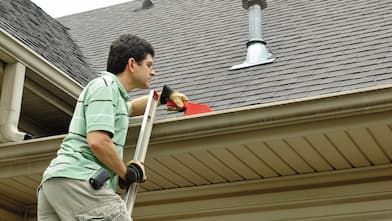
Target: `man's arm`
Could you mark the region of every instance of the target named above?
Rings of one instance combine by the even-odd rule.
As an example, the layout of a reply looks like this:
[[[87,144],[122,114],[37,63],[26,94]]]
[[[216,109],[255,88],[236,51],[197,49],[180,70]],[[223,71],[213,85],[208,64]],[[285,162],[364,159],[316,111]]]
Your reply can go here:
[[[184,107],[184,103],[182,103],[190,100],[183,94],[176,91],[171,90],[170,88],[166,86],[165,86],[163,90],[159,95],[159,101],[163,100],[161,96],[164,96],[165,100],[169,100],[173,101],[176,105],[176,107],[168,107],[167,110],[170,111],[182,111]],[[147,104],[148,100],[148,96],[144,96],[134,99],[129,102],[130,107],[130,111],[129,116],[136,116],[143,115],[145,111]],[[165,104],[167,103],[163,103],[161,104]],[[167,88],[166,90],[165,87]]]
[[[139,116],[144,114],[147,105],[148,99],[148,95],[140,97],[134,99],[129,102],[130,106],[130,111],[129,115],[132,117],[133,116]]]
[[[92,131],[87,134],[87,142],[90,148],[93,153],[97,158],[99,160],[114,172],[120,177],[124,180],[127,170],[125,165],[116,152],[116,148],[112,141],[107,132],[103,131]]]

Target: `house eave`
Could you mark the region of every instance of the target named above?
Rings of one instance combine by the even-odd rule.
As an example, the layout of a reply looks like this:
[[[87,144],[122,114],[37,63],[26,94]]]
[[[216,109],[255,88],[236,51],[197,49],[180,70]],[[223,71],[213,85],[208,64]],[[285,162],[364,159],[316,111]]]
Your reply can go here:
[[[228,134],[244,133],[262,129],[263,130],[309,122],[318,122],[346,117],[357,117],[361,115],[388,111],[392,110],[392,85],[387,85],[382,87],[369,88],[353,91],[308,98],[264,104],[213,112],[202,114],[161,120],[155,121],[150,142],[151,146],[174,142],[178,142],[217,136],[224,136]],[[58,135],[8,144],[0,144],[0,165],[18,164],[18,162],[35,161],[53,156],[57,150],[60,143],[65,135]],[[133,149],[135,145],[138,133],[128,133],[126,149]],[[140,123],[134,121],[129,126],[129,131],[139,131]],[[3,176],[4,170],[0,171],[0,177],[5,177]],[[313,133],[319,128],[312,128]],[[373,122],[377,125],[377,119]],[[338,129],[338,124],[335,129]]]
[[[58,68],[52,64],[40,55],[29,48],[20,41],[1,28],[0,29],[0,49],[6,53],[9,57],[16,61],[18,61],[38,74],[52,84],[61,89],[72,97],[76,99],[81,92],[83,88],[81,84],[76,81],[69,76]]]

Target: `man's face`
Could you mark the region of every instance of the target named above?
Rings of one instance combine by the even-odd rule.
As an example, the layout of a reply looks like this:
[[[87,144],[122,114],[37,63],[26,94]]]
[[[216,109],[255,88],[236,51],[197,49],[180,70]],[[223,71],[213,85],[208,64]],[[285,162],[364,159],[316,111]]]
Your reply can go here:
[[[139,88],[147,88],[150,86],[152,78],[155,74],[153,67],[153,59],[151,55],[149,53],[144,60],[142,60],[140,64],[136,63],[135,67],[134,80],[138,84]]]

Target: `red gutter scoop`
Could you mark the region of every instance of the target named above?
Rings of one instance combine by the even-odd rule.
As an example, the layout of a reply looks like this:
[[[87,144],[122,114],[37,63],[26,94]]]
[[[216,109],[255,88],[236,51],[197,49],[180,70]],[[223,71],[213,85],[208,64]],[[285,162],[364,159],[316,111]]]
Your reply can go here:
[[[208,105],[204,104],[194,103],[187,101],[185,102],[184,103],[184,114],[185,116],[197,114],[210,112],[213,111]],[[174,102],[170,101],[168,101],[166,105],[169,106],[176,107],[176,105]]]

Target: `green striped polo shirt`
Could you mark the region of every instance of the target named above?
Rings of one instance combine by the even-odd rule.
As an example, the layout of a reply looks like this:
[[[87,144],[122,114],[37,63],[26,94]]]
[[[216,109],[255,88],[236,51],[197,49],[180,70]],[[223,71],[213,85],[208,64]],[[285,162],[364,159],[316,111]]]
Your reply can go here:
[[[43,174],[43,178],[42,182],[54,177],[64,177],[82,180],[89,179],[100,167],[104,167],[111,173],[111,178],[108,185],[114,190],[116,185],[116,180],[113,172],[102,164],[92,153],[88,145],[86,137],[87,133],[93,131],[105,131],[109,133],[116,148],[118,155],[122,158],[129,120],[129,96],[116,76],[108,72],[102,72],[100,76],[92,81],[87,85],[79,96],[69,128],[69,132],[63,141],[57,154]]]

